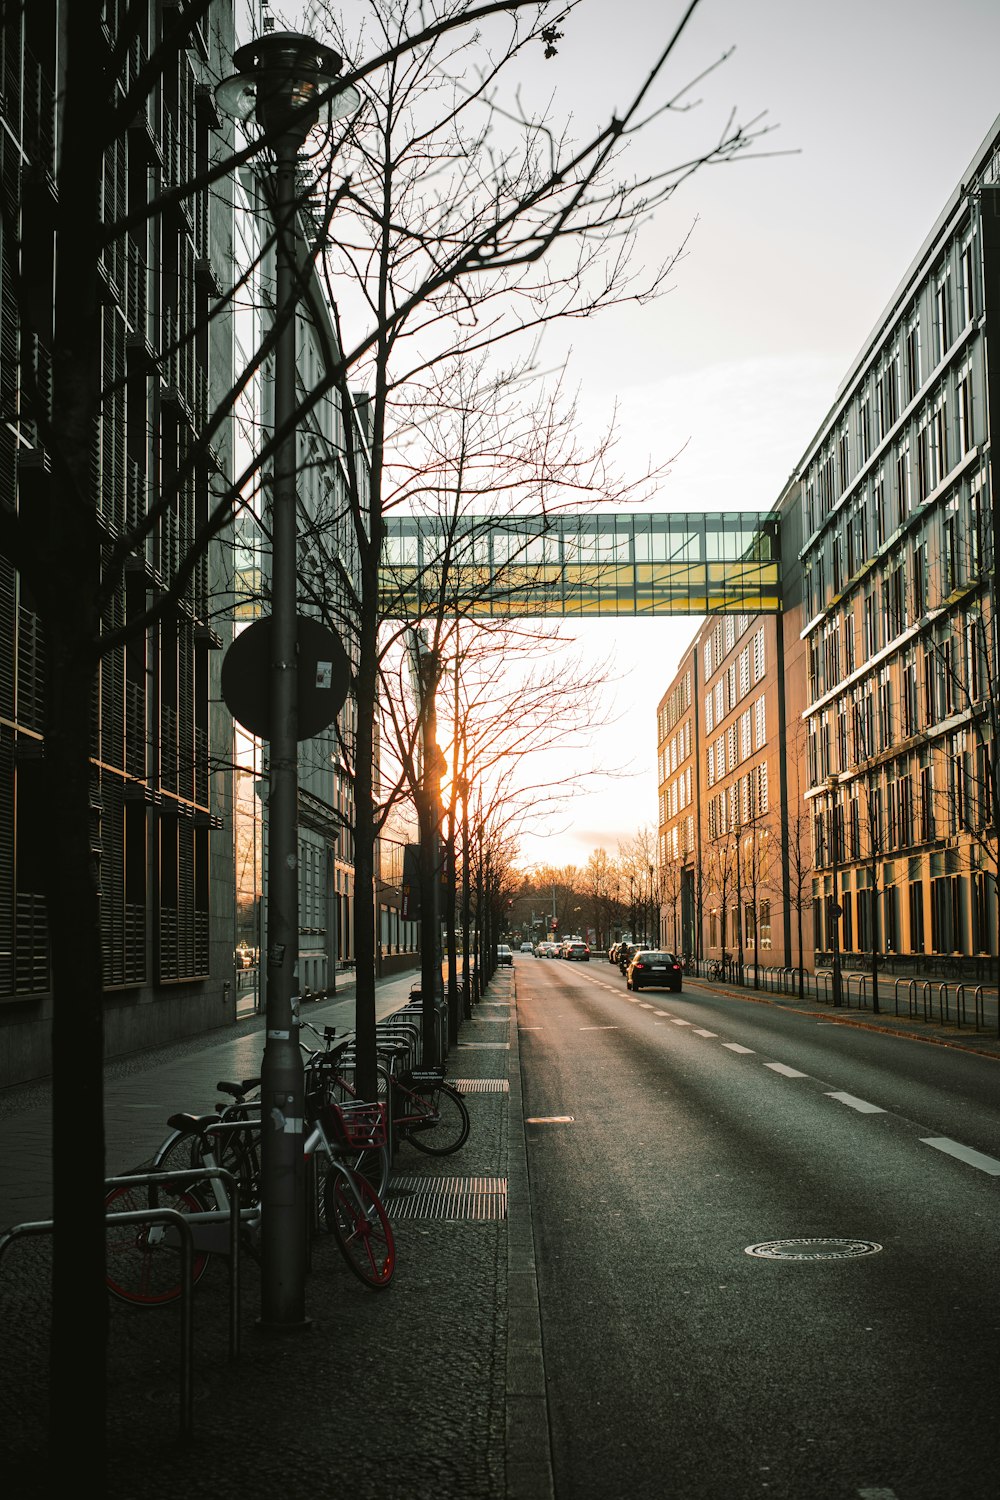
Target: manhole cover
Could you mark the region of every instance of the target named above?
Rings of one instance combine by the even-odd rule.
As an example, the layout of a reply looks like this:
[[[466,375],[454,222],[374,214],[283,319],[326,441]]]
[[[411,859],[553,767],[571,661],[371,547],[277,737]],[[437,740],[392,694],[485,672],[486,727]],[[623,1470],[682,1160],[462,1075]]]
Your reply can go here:
[[[819,1237],[785,1239],[759,1243],[745,1248],[745,1253],[753,1257],[789,1261],[849,1260],[879,1253],[883,1247],[879,1243],[862,1239]]]

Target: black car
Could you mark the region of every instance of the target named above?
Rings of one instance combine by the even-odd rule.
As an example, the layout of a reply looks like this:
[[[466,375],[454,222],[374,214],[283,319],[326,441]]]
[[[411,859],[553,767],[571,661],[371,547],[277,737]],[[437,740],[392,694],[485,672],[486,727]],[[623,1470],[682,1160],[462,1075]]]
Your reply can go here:
[[[664,987],[680,992],[682,988],[683,966],[680,957],[670,952],[646,949],[636,952],[630,961],[626,974],[627,989],[636,991],[648,987]]]

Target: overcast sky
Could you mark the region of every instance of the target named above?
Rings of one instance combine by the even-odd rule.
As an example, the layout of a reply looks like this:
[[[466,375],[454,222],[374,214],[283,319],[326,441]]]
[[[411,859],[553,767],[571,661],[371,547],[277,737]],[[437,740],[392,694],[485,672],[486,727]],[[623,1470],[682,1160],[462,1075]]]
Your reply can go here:
[[[675,162],[722,131],[732,110],[742,124],[760,115],[774,129],[759,149],[773,154],[696,173],[646,230],[642,258],[657,263],[695,226],[668,293],[652,306],[610,312],[570,328],[569,370],[587,419],[602,427],[618,403],[620,468],[626,473],[677,457],[654,505],[664,510],[770,508],[832,404],[840,382],[1000,110],[1000,3],[996,0],[838,0],[701,0],[679,44],[668,76],[672,89],[688,83],[731,49],[733,55],[695,88],[691,112],[641,137],[637,152]],[[597,845],[615,853],[618,840],[657,818],[655,708],[697,626],[697,621],[603,620],[572,628],[577,641],[598,655],[613,654],[620,681],[608,697],[616,723],[594,732],[592,744],[540,769],[538,780],[558,774],[584,790],[559,819],[523,841],[524,862],[583,863]],[[528,58],[518,83],[535,106],[551,93],[553,119],[572,115],[578,137],[627,102],[687,7],[672,0],[583,0],[564,25],[556,58]],[[583,774],[599,767],[629,768],[630,776],[603,782]],[[568,349],[553,341],[552,362]],[[362,13],[345,0],[342,14]]]

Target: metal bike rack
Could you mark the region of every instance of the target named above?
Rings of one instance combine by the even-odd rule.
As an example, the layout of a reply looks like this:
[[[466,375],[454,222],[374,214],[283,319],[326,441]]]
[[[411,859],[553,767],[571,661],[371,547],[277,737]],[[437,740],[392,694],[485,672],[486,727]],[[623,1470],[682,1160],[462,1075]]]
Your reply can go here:
[[[171,1182],[178,1186],[189,1185],[209,1177],[217,1178],[223,1181],[229,1195],[229,1249],[230,1269],[229,1348],[230,1358],[236,1358],[240,1351],[241,1336],[239,1315],[240,1297],[240,1254],[239,1250],[240,1190],[238,1181],[228,1169],[220,1167],[191,1167],[169,1171],[129,1174],[108,1179],[104,1182],[106,1190],[119,1186],[156,1186]],[[223,1133],[228,1128],[241,1128],[234,1122],[232,1126],[217,1124],[212,1126],[212,1133]],[[185,1227],[190,1236],[192,1226],[185,1220]]]
[[[193,1432],[193,1391],[192,1368],[193,1334],[193,1266],[194,1262],[191,1225],[180,1211],[172,1208],[145,1209],[105,1214],[105,1223],[138,1224],[163,1223],[172,1225],[179,1230],[181,1253],[181,1354],[180,1429],[182,1436],[189,1437]],[[0,1234],[0,1259],[16,1239],[54,1232],[54,1220],[20,1223]]]

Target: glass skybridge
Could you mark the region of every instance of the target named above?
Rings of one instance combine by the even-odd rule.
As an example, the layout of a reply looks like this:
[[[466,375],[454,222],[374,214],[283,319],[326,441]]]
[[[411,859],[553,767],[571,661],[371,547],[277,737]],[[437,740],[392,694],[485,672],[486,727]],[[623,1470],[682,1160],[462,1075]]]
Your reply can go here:
[[[777,613],[781,608],[778,514],[771,512],[697,512],[688,514],[621,513],[557,516],[466,516],[459,518],[389,516],[381,574],[383,612],[390,618],[418,618],[442,608],[471,617],[530,616],[696,616],[720,612]]]

